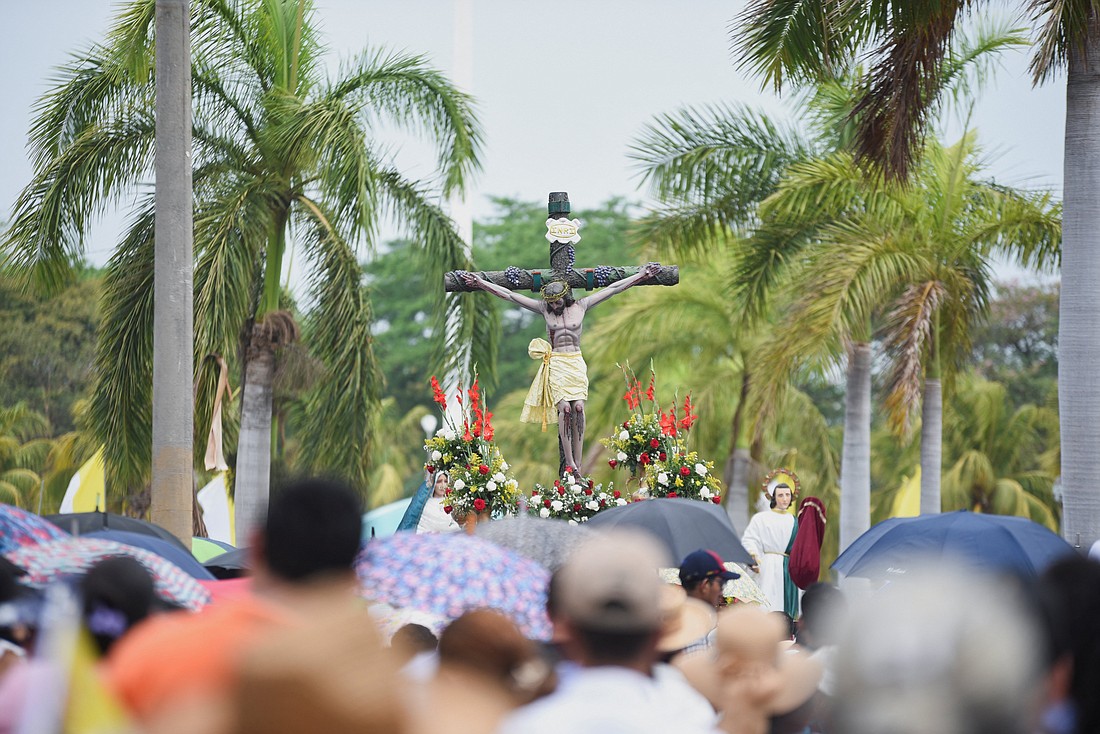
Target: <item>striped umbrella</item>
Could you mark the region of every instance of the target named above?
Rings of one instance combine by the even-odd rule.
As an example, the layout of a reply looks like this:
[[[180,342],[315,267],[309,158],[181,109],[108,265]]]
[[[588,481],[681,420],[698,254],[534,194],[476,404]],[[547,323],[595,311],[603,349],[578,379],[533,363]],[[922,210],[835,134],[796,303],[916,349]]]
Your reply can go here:
[[[26,545],[33,545],[69,537],[67,533],[43,518],[14,506],[0,503],[0,553],[6,553]]]
[[[152,575],[158,595],[165,601],[196,611],[211,601],[210,593],[194,579],[168,561],[148,551],[109,540],[85,537],[67,537],[39,545],[25,546],[6,554],[7,559],[28,573],[21,581],[29,586],[42,588],[58,579],[82,575],[99,561],[110,557],[129,556],[140,562]]]
[[[509,616],[529,638],[548,641],[552,630],[545,609],[549,572],[536,562],[480,538],[461,533],[431,534],[398,533],[392,536],[375,539],[367,543],[356,563],[362,594],[373,601],[441,616],[453,620],[468,611],[483,608],[495,609]]]

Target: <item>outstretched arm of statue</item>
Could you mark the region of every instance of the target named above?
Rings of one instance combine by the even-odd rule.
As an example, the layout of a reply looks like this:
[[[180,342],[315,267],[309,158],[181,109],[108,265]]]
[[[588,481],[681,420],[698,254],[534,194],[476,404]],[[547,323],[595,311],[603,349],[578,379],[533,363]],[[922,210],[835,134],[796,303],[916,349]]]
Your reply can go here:
[[[469,287],[484,290],[504,300],[509,301],[523,308],[536,313],[544,313],[543,301],[521,295],[505,288],[496,285],[472,273],[467,272],[461,275],[463,282]]]
[[[634,275],[615,282],[578,302],[582,304],[589,309],[636,284],[651,278],[660,272],[660,264],[651,262]]]

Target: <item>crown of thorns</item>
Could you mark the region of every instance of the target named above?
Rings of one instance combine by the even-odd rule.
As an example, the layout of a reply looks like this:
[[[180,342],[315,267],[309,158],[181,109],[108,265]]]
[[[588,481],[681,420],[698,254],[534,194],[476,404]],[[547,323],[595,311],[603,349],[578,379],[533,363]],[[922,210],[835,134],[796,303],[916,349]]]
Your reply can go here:
[[[567,296],[571,294],[571,288],[567,282],[560,280],[554,280],[544,285],[540,290],[543,300],[548,303],[555,302],[563,299]],[[561,287],[560,292],[550,292],[557,286]]]

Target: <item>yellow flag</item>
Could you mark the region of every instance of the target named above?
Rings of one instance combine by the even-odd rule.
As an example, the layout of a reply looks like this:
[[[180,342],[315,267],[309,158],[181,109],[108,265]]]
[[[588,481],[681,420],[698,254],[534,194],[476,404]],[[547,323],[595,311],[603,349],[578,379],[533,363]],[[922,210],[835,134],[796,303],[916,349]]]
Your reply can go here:
[[[59,510],[60,513],[88,512],[106,509],[104,460],[102,447],[72,476]]]
[[[93,641],[86,630],[80,629],[77,635],[75,651],[73,655],[70,679],[69,695],[63,730],[64,734],[114,734],[128,730],[127,718],[121,705],[103,683],[96,668],[96,656]]]
[[[920,467],[917,466],[913,476],[903,478],[901,487],[894,497],[888,517],[916,517],[920,515],[920,488],[921,476]]]

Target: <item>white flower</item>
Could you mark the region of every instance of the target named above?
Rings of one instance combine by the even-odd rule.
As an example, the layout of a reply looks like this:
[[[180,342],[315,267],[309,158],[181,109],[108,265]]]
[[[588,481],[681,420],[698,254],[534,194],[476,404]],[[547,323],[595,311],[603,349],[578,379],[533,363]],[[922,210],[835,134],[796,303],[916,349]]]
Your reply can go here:
[[[517,481],[513,479],[509,479],[504,485],[510,490],[515,490],[518,485]]]
[[[576,480],[573,474],[572,475],[571,473],[566,475],[566,480],[569,485],[573,485],[576,484]]]
[[[436,437],[444,437],[445,435],[446,429],[444,428],[440,428],[435,434]]]
[[[623,452],[621,451],[617,453],[617,457],[616,457],[618,462],[624,462],[628,459],[627,455]]]
[[[563,508],[563,503],[559,500],[553,500],[551,504],[551,508],[555,511],[561,511]]]
[[[584,505],[590,510],[595,512],[599,510],[600,508],[599,502],[595,500],[591,500]]]
[[[706,476],[707,472],[706,466],[701,463],[696,463],[694,468],[696,473],[702,476]]]
[[[542,503],[542,499],[541,495],[536,495],[531,496],[529,500],[529,504],[538,505]]]
[[[431,457],[432,461],[439,461],[442,457],[442,453],[438,450],[432,451]]]
[[[448,441],[453,441],[456,437],[456,433],[450,429],[446,429],[443,437]]]
[[[621,497],[614,501],[615,502],[617,506],[624,506],[627,504],[627,500]]]
[[[507,471],[509,467],[507,463],[502,461],[501,466],[502,471]]]
[[[574,526],[578,525],[578,522],[576,521],[577,520],[572,519],[568,520],[568,524]]]
[[[622,430],[619,434],[618,438],[622,441],[626,441],[629,440],[630,436],[629,432],[626,430]]]
[[[713,495],[711,491],[706,486],[700,487],[700,495],[702,499],[711,499]]]
[[[668,474],[664,472],[658,473],[657,479],[658,483],[664,485],[668,485],[669,479]]]
[[[487,491],[491,492],[495,492],[497,489],[497,482],[490,480],[486,485]]]
[[[493,480],[499,484],[504,483],[506,479],[505,475],[501,472],[498,472],[493,475]]]
[[[465,488],[465,483],[462,479],[457,479],[453,486],[455,490],[461,490]]]
[[[539,514],[541,518],[548,518],[551,514],[549,508],[543,507],[539,510]]]

